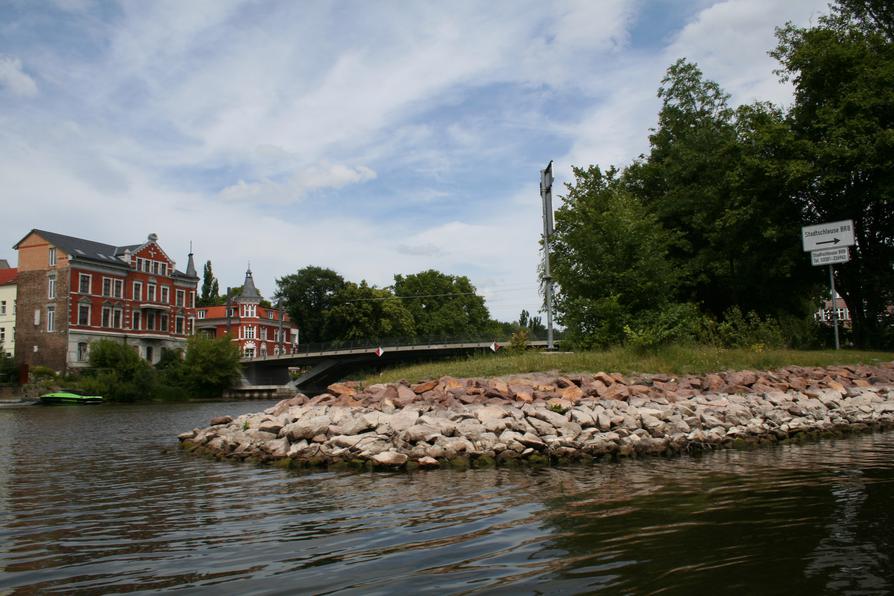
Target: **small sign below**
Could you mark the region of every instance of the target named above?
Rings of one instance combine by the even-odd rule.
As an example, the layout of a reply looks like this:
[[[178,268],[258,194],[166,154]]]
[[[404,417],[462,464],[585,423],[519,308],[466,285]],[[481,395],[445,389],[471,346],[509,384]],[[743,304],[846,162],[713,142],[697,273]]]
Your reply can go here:
[[[855,245],[853,222],[852,220],[844,220],[842,221],[834,222],[802,227],[802,243],[804,252],[810,252],[830,248],[837,248]]]
[[[497,352],[502,346],[498,344],[495,342],[494,342],[489,346],[492,352]]]
[[[824,249],[820,250],[815,250],[811,252],[812,265],[817,266],[822,266],[847,262],[850,260],[849,249],[846,247]]]
[[[374,352],[373,352],[377,357],[381,357],[384,353],[385,352],[383,348],[379,347],[378,346]]]

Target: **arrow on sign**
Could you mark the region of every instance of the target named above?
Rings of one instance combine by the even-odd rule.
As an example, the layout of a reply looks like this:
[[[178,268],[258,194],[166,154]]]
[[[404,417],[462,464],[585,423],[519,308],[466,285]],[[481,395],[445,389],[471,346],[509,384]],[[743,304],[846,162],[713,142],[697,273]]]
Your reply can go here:
[[[841,241],[838,237],[834,238],[834,239],[826,241],[820,241],[816,243],[817,245],[826,244],[837,244]]]

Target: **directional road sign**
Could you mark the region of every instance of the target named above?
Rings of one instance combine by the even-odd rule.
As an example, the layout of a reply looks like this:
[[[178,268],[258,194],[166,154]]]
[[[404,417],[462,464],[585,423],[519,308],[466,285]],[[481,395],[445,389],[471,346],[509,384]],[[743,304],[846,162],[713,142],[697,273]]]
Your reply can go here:
[[[821,266],[847,262],[850,260],[849,250],[847,246],[843,247],[817,250],[811,252],[812,265],[817,266]]]
[[[845,220],[841,221],[802,227],[802,242],[804,251],[809,252],[823,249],[850,246],[855,244],[854,239],[853,224],[852,220]]]

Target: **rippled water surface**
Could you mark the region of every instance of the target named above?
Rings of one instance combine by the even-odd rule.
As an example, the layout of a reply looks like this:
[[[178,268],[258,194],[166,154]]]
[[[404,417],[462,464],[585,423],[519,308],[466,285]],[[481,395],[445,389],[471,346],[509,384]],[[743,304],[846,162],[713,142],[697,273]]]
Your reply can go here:
[[[211,416],[261,410],[268,402],[121,406],[20,407],[0,409],[0,592],[73,591],[86,594],[177,588],[216,593],[574,593],[605,592],[892,593],[894,583],[894,432],[860,435],[845,439],[670,459],[657,458],[544,469],[437,470],[410,474],[328,473],[305,474],[199,458],[178,451],[175,434],[206,423]]]

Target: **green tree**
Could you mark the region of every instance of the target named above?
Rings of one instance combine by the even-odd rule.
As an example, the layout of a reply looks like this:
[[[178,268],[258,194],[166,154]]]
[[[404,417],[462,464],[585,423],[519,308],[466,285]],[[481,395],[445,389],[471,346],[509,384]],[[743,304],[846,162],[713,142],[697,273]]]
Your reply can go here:
[[[657,127],[650,137],[650,153],[627,169],[624,179],[630,189],[658,219],[662,226],[677,235],[667,254],[682,275],[679,300],[699,303],[705,310],[718,316],[734,305],[762,312],[799,311],[809,268],[800,251],[798,211],[791,208],[784,176],[778,175],[780,159],[786,158],[786,135],[781,112],[762,103],[733,110],[728,104],[728,96],[714,81],[706,80],[697,65],[682,59],[670,66],[657,93],[662,101]]]
[[[408,275],[394,275],[394,293],[401,298],[406,308],[412,315],[415,325],[416,334],[420,337],[450,337],[465,336],[472,337],[487,333],[493,328],[483,296],[478,295],[475,288],[466,276],[449,275],[435,270],[428,270],[419,273]]]
[[[795,91],[794,103],[787,115],[794,154],[788,168],[795,204],[800,208],[804,224],[853,219],[857,244],[851,248],[851,262],[836,266],[836,287],[848,304],[853,322],[855,344],[861,347],[884,347],[891,336],[892,318],[886,307],[894,301],[894,84],[894,9],[890,3],[876,0],[842,0],[832,6],[831,14],[819,18],[817,24],[806,29],[789,24],[777,30],[778,45],[772,53],[781,63],[780,77],[793,83]],[[823,279],[823,271],[815,271],[817,282]]]
[[[368,285],[365,280],[358,284],[349,281],[337,292],[333,299],[333,305],[326,313],[325,328],[327,338],[349,340],[383,338],[411,337],[415,335],[415,327],[413,317],[399,298],[389,290],[376,288]]]
[[[285,307],[293,322],[297,323],[303,342],[307,343],[327,341],[331,339],[325,335],[326,314],[335,303],[334,299],[338,292],[343,289],[346,283],[342,276],[332,270],[315,266],[309,266],[277,280],[278,289],[276,295],[276,299],[282,299]]]
[[[90,343],[89,362],[91,369],[86,377],[80,383],[82,389],[89,392],[99,394],[112,401],[133,401],[152,398],[156,389],[157,383],[155,372],[149,364],[139,356],[135,347],[110,340],[103,339]]]
[[[555,231],[551,259],[552,274],[559,286],[556,307],[559,322],[566,327],[570,339],[576,344],[587,347],[620,342],[624,336],[624,327],[643,313],[661,308],[670,302],[677,289],[678,273],[666,256],[675,239],[632,193],[625,189],[614,168],[603,173],[597,165],[585,169],[573,167],[574,182],[566,185],[567,195],[555,215]]]
[[[200,294],[197,301],[197,306],[210,306],[220,304],[219,289],[219,285],[218,281],[213,274],[211,261],[210,260],[205,263],[203,270],[203,280]]]
[[[211,338],[201,334],[189,337],[180,375],[191,395],[205,397],[216,397],[221,395],[224,390],[234,385],[241,377],[240,352],[238,346],[230,337]]]

